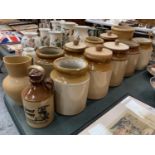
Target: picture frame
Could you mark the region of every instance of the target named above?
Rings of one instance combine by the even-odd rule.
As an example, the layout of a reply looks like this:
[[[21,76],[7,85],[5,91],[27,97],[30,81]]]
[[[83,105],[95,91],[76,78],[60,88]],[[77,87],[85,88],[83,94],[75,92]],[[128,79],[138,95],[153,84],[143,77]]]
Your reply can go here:
[[[111,107],[109,108],[105,111],[96,116],[94,119],[83,126],[75,132],[72,134],[85,135],[154,135],[155,133],[155,108],[151,107],[148,105],[135,98],[128,94],[124,96]]]

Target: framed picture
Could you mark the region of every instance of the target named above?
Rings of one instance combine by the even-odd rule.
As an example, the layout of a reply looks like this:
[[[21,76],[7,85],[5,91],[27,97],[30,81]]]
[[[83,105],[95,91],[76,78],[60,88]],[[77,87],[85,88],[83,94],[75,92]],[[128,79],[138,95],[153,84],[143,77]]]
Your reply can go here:
[[[138,100],[131,96],[127,96],[119,102],[112,109],[98,117],[95,121],[84,128],[80,131],[77,133],[80,135],[154,135],[155,133],[155,108],[151,107],[148,105]]]

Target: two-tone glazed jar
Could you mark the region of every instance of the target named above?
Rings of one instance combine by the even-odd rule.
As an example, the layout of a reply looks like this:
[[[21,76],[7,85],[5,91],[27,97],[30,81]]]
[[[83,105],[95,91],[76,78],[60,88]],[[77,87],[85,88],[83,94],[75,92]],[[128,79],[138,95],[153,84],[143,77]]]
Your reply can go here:
[[[90,81],[88,94],[88,98],[91,99],[99,99],[105,97],[108,92],[110,82],[111,78],[112,70],[112,66],[111,62],[112,56],[112,51],[108,49],[104,48],[102,48],[104,47],[99,45],[95,47],[90,47],[86,49],[84,54],[87,60],[89,65]]]
[[[68,56],[81,57],[82,59],[84,51],[86,48],[87,47],[85,43],[83,42],[81,42],[77,39],[76,39],[72,42],[67,43],[64,45],[65,55]]]
[[[98,37],[92,36],[88,36],[90,37],[86,37],[85,42],[88,47],[93,47],[99,45],[103,45],[104,40]]]
[[[53,81],[49,78],[45,78],[45,71],[42,67],[37,65],[33,65],[28,68],[28,73],[30,81],[30,83],[22,92],[23,107],[24,107],[25,114],[28,125],[34,128],[41,128],[45,127],[51,123],[54,118],[54,92],[53,87],[54,89]]]
[[[153,49],[152,40],[147,38],[136,37],[138,38],[133,38],[133,42],[134,41],[140,44],[139,49],[140,54],[138,62],[136,68],[137,70],[141,70],[145,68],[148,64],[151,57],[151,56]]]
[[[119,40],[114,41],[116,42],[108,42],[104,43],[104,47],[105,47],[113,51],[112,64],[113,68],[112,75],[111,79],[110,84],[111,87],[118,86],[120,85],[123,80],[126,70],[127,62],[128,62],[127,60],[127,56],[129,48],[129,46],[125,44],[119,42]]]
[[[112,33],[112,31],[108,31],[105,33],[100,34],[100,38],[101,38],[105,41],[103,42],[114,41],[119,38],[118,37],[116,34]]]
[[[128,61],[125,74],[126,77],[133,75],[136,69],[137,64],[139,59],[140,52],[139,51],[139,44],[133,41],[120,41],[123,43],[129,46],[129,50],[127,58]]]
[[[133,38],[134,32],[135,31],[133,27],[127,26],[112,26],[111,30],[112,28],[112,33],[116,34],[118,37],[118,39],[123,40],[131,40]]]
[[[64,115],[74,115],[79,113],[83,111],[86,106],[86,102],[88,93],[89,83],[90,77],[88,71],[88,63],[83,59],[75,57],[63,57],[56,59],[53,63],[54,69],[51,73],[50,76],[54,82],[55,90],[55,99],[56,111],[61,114]]]
[[[46,74],[46,76],[50,76],[49,75],[53,68],[53,64],[52,66],[54,60],[58,58],[63,56],[64,55],[64,51],[61,48],[57,47],[43,47],[38,49],[37,48],[36,53],[35,64],[38,65],[42,66],[45,70]]]

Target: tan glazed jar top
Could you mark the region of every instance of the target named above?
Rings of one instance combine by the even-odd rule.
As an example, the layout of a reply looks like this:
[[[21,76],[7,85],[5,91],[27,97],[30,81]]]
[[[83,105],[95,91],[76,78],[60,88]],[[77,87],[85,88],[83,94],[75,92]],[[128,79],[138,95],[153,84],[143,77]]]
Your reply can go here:
[[[124,51],[125,51],[129,50],[129,46],[125,44],[120,42],[119,40],[115,40],[115,42],[108,42],[104,43],[104,47],[105,47],[113,51],[121,51],[119,52]]]
[[[60,57],[64,55],[64,52],[61,48],[57,47],[42,47],[38,49],[37,49],[36,53],[38,57],[45,59],[55,59]]]
[[[91,60],[104,63],[104,62],[108,62],[111,61],[112,57],[112,51],[108,49],[104,48],[102,47],[104,46],[99,45],[95,47],[90,47],[86,49],[84,54],[86,58],[90,59]]]
[[[135,37],[134,39],[133,37],[133,41],[134,41],[140,44],[141,45],[152,44],[152,40],[148,38],[139,37]]]
[[[111,32],[113,31],[108,31],[105,33],[100,34],[100,37],[105,40],[111,40],[112,41],[118,38],[119,37],[115,34]]]
[[[64,45],[64,49],[70,52],[83,52],[83,51],[87,46],[85,43],[81,42],[80,41],[76,39],[77,40],[75,40],[72,42],[67,43]]]
[[[139,46],[140,45],[136,42],[132,40],[131,41],[127,40],[121,40],[119,41],[127,45],[131,48],[138,48]]]
[[[114,30],[121,31],[134,31],[134,28],[133,28],[129,26],[112,26],[113,31]]]
[[[71,57],[67,56],[69,57],[63,57],[56,59],[53,63],[54,68],[58,71],[62,73],[68,74],[71,75],[80,75],[86,73],[88,69],[88,65],[87,61],[86,61],[83,59],[75,57]]]
[[[86,38],[85,41],[92,44],[101,44],[105,41],[104,40],[98,37],[92,36],[90,36]]]

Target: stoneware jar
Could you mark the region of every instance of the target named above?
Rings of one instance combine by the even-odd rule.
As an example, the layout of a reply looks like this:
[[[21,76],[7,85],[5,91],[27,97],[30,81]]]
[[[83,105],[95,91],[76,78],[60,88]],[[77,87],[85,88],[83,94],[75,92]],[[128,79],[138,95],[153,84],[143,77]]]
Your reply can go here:
[[[83,43],[85,40],[87,36],[88,38],[88,30],[91,28],[89,26],[77,25],[79,26],[75,26],[74,31],[73,37],[75,38],[80,37],[80,39]]]
[[[44,47],[37,49],[36,53],[35,64],[42,66],[45,70],[46,77],[47,75],[48,77],[53,68],[53,61],[58,58],[63,56],[64,55],[64,51],[60,48],[56,47]]]
[[[139,44],[133,41],[120,41],[123,43],[129,46],[130,47],[129,50],[127,58],[128,61],[125,74],[126,77],[133,75],[135,71],[138,61],[140,52],[139,51]]]
[[[49,32],[50,38],[50,46],[57,47],[58,47],[62,48],[63,38],[63,33],[60,31],[51,31]]]
[[[30,81],[30,83],[22,92],[23,107],[24,107],[25,114],[28,125],[34,128],[41,128],[45,127],[51,123],[54,117],[54,92],[53,87],[54,89],[53,81],[49,78],[44,78],[45,76],[45,71],[41,66],[33,65],[28,68],[28,73]]]
[[[36,56],[36,52],[35,52],[34,48],[31,47],[27,47],[23,49],[22,55],[25,56],[30,56],[30,57],[34,59],[32,60],[34,60]]]
[[[88,61],[89,65],[90,81],[88,94],[88,98],[91,99],[99,99],[105,97],[108,92],[110,82],[112,71],[112,66],[111,62],[112,56],[112,51],[108,49],[104,48],[102,48],[104,47],[99,45],[95,47],[90,47],[86,49],[84,54],[86,58]]]
[[[87,94],[88,96],[89,79],[90,79],[88,71],[88,64],[84,59],[73,57],[63,57],[55,60],[53,63],[55,69],[51,72],[50,77],[53,79],[55,88],[55,92],[56,98],[55,96],[56,106],[56,111],[61,114],[64,115],[74,115],[79,113],[83,111],[86,106]]]
[[[22,38],[21,43],[23,48],[31,47],[35,49],[40,47],[41,45],[41,41],[40,37],[39,37],[37,32],[23,32],[24,36]]]
[[[114,41],[119,38],[118,37],[116,34],[112,33],[112,31],[108,31],[105,33],[100,34],[100,38],[101,38],[105,41],[103,42]]]
[[[112,87],[120,85],[122,81],[125,74],[127,64],[128,60],[127,62],[127,56],[129,48],[129,46],[125,44],[119,42],[119,40],[114,41],[116,42],[108,42],[104,43],[104,46],[107,48],[111,49],[113,51],[112,64],[113,68],[112,75],[110,83],[111,88]]]
[[[79,39],[76,39],[72,42],[67,43],[64,45],[65,55],[68,56],[72,56],[79,57],[83,58],[83,55],[84,51],[86,48],[87,47],[85,43],[84,42],[80,42]]]
[[[148,64],[151,57],[151,54],[153,50],[152,41],[151,39],[138,37],[137,38],[133,38],[133,42],[134,41],[140,44],[139,48],[140,54],[138,62],[136,68],[137,70],[141,70],[145,68]]]
[[[10,97],[15,101],[17,105],[22,105],[22,101],[21,94],[22,90],[27,86],[29,82],[27,74],[27,68],[31,65],[32,61],[32,58],[28,56],[5,56],[3,59],[5,66],[8,72],[8,76],[3,80],[3,88],[6,94]]]
[[[133,38],[134,32],[135,31],[133,27],[125,26],[112,26],[111,30],[112,28],[112,33],[116,34],[118,37],[118,39],[123,40],[131,40]]]
[[[103,41],[104,43],[103,39],[102,39],[98,37],[92,36],[90,36],[86,38],[85,41],[86,45],[89,47],[91,47],[99,45],[103,45]]]

